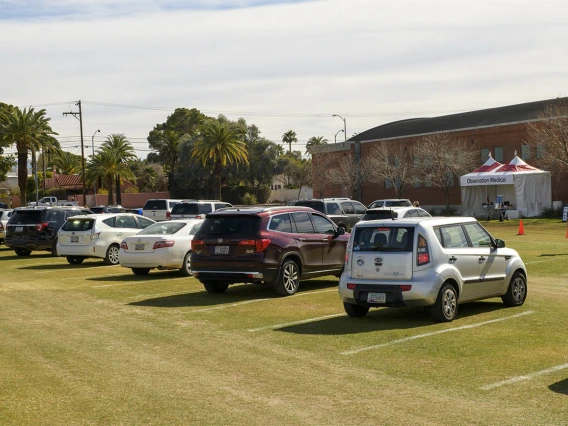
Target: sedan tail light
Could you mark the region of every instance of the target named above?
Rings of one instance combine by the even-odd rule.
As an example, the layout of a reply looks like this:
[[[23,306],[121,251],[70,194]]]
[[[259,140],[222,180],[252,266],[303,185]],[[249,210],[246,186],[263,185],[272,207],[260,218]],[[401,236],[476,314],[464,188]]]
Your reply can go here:
[[[170,247],[174,246],[175,242],[176,241],[170,240],[161,240],[154,243],[153,249],[156,249]]]
[[[128,250],[128,246],[126,241],[122,241],[120,245],[120,248],[126,250]]]

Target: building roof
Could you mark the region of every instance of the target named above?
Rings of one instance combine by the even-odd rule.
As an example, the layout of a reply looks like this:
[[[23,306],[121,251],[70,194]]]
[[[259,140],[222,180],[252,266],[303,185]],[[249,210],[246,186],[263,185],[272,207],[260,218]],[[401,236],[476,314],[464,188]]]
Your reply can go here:
[[[568,97],[566,97],[506,106],[428,118],[414,118],[389,123],[364,131],[349,139],[348,141],[370,141],[396,138],[443,132],[502,125],[526,122],[537,120],[545,107],[552,102],[562,102],[568,105]]]
[[[58,186],[67,189],[82,189],[83,184],[81,175],[77,174],[73,175],[56,175],[56,179]]]

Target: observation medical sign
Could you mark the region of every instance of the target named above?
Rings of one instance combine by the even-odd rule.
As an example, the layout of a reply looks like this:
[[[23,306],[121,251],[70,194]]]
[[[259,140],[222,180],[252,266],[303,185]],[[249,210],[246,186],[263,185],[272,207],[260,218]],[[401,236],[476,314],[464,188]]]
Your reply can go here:
[[[514,184],[513,178],[513,174],[501,174],[503,175],[496,174],[492,176],[485,174],[480,174],[479,176],[475,176],[467,175],[460,177],[460,186],[475,186],[498,185],[510,185]]]

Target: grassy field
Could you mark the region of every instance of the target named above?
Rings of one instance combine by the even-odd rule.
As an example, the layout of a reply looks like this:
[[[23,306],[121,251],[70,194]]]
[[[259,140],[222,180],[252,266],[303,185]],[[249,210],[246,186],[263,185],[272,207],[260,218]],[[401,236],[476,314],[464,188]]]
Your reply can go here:
[[[183,278],[174,272],[155,272],[140,278],[121,266],[104,266],[101,260],[88,260],[78,266],[36,251],[25,259],[0,246],[0,425],[44,424],[63,425],[80,424],[323,425],[568,425],[568,242],[565,225],[558,221],[523,219],[525,235],[517,236],[519,221],[484,223],[493,235],[521,253],[529,272],[527,303],[519,308],[506,308],[498,298],[460,306],[457,320],[448,324],[434,323],[427,311],[404,309],[377,309],[361,320],[345,316],[337,291],[337,279],[331,277],[304,283],[296,296],[278,299],[270,289],[249,285],[231,286],[226,294],[208,295],[195,278]]]

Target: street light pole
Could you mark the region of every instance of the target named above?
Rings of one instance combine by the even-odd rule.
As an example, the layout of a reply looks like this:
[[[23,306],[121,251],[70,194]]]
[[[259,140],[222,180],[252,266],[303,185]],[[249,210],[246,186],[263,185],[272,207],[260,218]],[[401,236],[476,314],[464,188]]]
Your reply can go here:
[[[96,201],[97,193],[97,182],[95,178],[94,185],[94,205],[97,205],[97,199]],[[92,136],[92,153],[93,157],[95,155],[94,146],[94,137],[96,133],[100,132],[100,130],[96,130]]]
[[[346,127],[346,119],[339,115],[335,114],[333,114],[332,117],[338,117],[343,120],[344,126],[344,130],[345,142],[346,140],[346,134],[347,136]]]
[[[342,130],[341,128],[337,133],[336,131],[335,138],[335,143],[337,143],[337,135],[342,132],[344,132],[343,128]]]

